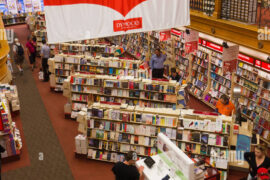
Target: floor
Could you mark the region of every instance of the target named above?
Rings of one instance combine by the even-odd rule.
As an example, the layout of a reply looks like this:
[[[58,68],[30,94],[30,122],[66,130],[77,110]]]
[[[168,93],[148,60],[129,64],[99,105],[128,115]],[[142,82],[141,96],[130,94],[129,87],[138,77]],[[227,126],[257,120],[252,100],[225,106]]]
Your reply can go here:
[[[28,61],[25,61],[24,68],[24,73],[21,77],[18,73],[14,73],[16,78],[14,82],[18,87],[21,104],[20,120],[19,117],[15,120],[23,133],[23,147],[22,156],[20,161],[4,165],[3,166],[3,179],[6,180],[20,179],[33,180],[39,179],[64,180],[69,179],[84,180],[88,179],[99,180],[113,180],[114,178],[111,169],[113,165],[109,163],[94,161],[83,159],[76,159],[74,156],[75,143],[74,138],[77,134],[77,124],[75,121],[64,119],[64,112],[63,108],[67,99],[60,94],[50,91],[49,83],[45,83],[38,80],[38,68],[32,72],[29,67]],[[27,37],[29,33],[25,25],[9,27],[15,30],[16,35],[24,45]],[[191,96],[189,107],[193,107],[202,111],[212,111],[211,109]],[[235,172],[231,171],[231,175],[228,180],[237,180],[245,177],[245,173]],[[39,160],[41,159],[43,154],[44,160]]]

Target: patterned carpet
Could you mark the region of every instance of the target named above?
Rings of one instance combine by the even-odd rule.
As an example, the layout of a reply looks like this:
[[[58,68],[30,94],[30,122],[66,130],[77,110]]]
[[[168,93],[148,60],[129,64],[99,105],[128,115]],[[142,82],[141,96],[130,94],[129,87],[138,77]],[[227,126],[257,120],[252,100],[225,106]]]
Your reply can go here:
[[[16,78],[13,83],[18,86],[19,95],[21,106],[21,112],[20,114],[26,141],[25,147],[27,145],[30,161],[30,166],[6,172],[1,175],[4,180],[13,180],[17,179],[28,180],[66,180],[73,179],[73,177],[64,154],[59,142],[59,141],[50,121],[50,119],[42,101],[27,61],[24,61],[24,72],[22,76],[17,72],[16,67],[14,74]],[[16,34],[23,44],[25,44],[26,36],[25,34],[30,32],[20,32],[20,26],[16,26],[14,29]],[[23,35],[23,37],[19,36]]]

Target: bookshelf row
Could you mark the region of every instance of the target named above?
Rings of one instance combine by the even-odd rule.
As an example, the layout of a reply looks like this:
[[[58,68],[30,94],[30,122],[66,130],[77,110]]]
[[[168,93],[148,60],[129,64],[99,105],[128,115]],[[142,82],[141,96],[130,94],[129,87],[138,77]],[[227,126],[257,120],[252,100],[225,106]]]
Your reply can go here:
[[[26,14],[19,14],[15,15],[6,15],[2,16],[3,22],[5,26],[15,25],[20,24],[24,24],[25,22]]]
[[[65,79],[69,76],[74,73],[97,74],[101,75],[122,76],[133,76],[136,78],[149,78],[149,74],[147,70],[140,70],[139,68],[141,61],[132,60],[128,59],[120,59],[117,57],[86,56],[82,55],[72,55],[58,54],[53,58],[49,59],[49,68],[50,72],[54,75],[55,81],[57,85],[57,89],[63,90],[62,85]]]
[[[98,75],[90,75],[76,74],[71,77],[69,83],[64,93],[70,98],[71,102],[72,109],[72,113],[76,116],[77,111],[86,106],[85,104],[88,104],[94,102],[101,102],[120,103],[143,107],[170,108],[181,108],[185,107],[184,90],[177,82],[173,81],[157,81],[146,79],[137,79],[133,77],[128,79],[123,76],[119,78],[110,76]]]
[[[232,117],[203,115],[185,110],[176,110],[168,109],[165,111],[161,108],[144,108],[136,106],[130,106],[126,104],[110,104],[102,103],[95,103],[90,106],[83,109],[79,114],[77,120],[79,123],[79,132],[84,132],[83,135],[84,138],[83,145],[76,143],[76,149],[78,154],[87,154],[88,158],[102,161],[115,162],[123,160],[122,155],[131,150],[136,151],[140,158],[157,154],[156,138],[158,133],[163,133],[168,137],[182,150],[194,158],[203,156],[209,159],[212,165],[225,173],[228,171],[229,141],[228,137],[230,136]],[[218,163],[215,163],[218,159]]]

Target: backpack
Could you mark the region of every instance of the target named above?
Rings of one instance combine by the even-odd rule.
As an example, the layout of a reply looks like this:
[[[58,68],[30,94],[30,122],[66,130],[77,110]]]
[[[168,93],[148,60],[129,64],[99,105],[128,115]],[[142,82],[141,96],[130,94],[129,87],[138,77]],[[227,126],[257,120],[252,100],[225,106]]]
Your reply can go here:
[[[21,45],[16,45],[17,47],[17,53],[19,56],[23,56],[24,54],[24,50]]]

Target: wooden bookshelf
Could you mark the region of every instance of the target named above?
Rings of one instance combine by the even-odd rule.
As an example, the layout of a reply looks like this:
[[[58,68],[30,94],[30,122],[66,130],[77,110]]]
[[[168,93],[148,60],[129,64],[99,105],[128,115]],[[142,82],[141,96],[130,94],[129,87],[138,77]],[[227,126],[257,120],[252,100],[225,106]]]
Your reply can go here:
[[[114,156],[119,158],[111,160],[106,157],[105,161],[116,162],[121,160],[120,156],[127,153],[128,151],[133,150],[138,153],[139,158],[144,158],[144,157],[157,154],[156,143],[157,135],[160,131],[166,133],[172,141],[176,141],[176,132],[180,110],[169,110],[167,115],[158,115],[156,109],[152,108],[144,108],[132,106],[116,104],[115,105],[99,103],[95,103],[90,106],[85,114],[85,123],[79,120],[77,121],[87,126],[87,130],[86,134],[87,138],[87,149],[88,156],[96,152],[92,158],[98,160],[104,160],[103,155],[106,154],[114,153]]]
[[[72,104],[73,109],[78,111],[82,109],[76,107],[81,105],[76,103],[86,103],[90,104],[94,102],[106,101],[107,102],[122,103],[132,105],[138,105],[141,107],[155,107],[178,108],[182,107],[182,100],[178,94],[181,90],[181,86],[177,83],[173,81],[156,81],[144,79],[137,78],[127,79],[123,77],[118,78],[116,77],[100,75],[90,75],[76,74],[71,76],[69,88],[70,93],[70,97]],[[74,111],[72,112],[76,114],[78,112]]]
[[[78,55],[69,55],[59,54],[49,60],[50,72],[54,74],[55,82],[58,84],[56,89],[62,90],[63,89],[61,85],[67,77],[71,75],[72,73],[76,73],[97,74],[103,75],[107,74],[112,76],[129,75],[133,72],[137,71],[137,74],[134,74],[134,76],[141,74],[142,75],[148,76],[148,72],[144,71],[137,70],[140,64],[140,61],[136,61],[127,59],[111,58],[98,57]]]
[[[217,119],[222,117],[211,115],[205,115],[197,114],[190,115],[190,113],[184,114],[186,113],[180,113],[183,114],[179,119],[179,126],[177,132],[177,141],[178,147],[182,150],[192,158],[201,157],[199,156],[205,157],[209,160],[210,164],[214,167],[220,170],[224,174],[228,175],[229,165],[228,166],[229,160],[229,152],[230,148],[229,139],[231,133],[232,121],[232,117],[226,117],[226,119],[222,119],[221,124],[217,122]],[[216,162],[220,160],[225,160],[222,165],[219,166]],[[219,130],[215,129],[217,124],[220,124]]]
[[[242,117],[243,117],[253,122],[254,129],[254,133],[259,134],[260,136],[261,142],[265,142],[270,141],[269,129],[267,124],[269,124],[270,120],[270,81],[269,70],[266,68],[270,65],[267,63],[254,58],[255,57],[250,57],[243,54],[239,55],[236,77],[234,79],[235,86],[239,86],[241,89],[241,96],[238,101],[239,101],[242,112]]]

